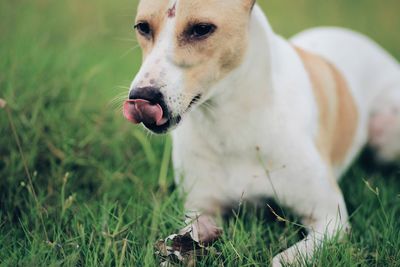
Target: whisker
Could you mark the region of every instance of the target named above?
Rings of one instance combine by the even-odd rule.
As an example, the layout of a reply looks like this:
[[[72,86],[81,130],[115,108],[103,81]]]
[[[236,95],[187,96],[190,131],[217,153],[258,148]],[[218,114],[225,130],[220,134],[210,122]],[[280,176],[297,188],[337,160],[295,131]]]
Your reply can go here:
[[[126,90],[130,90],[130,87],[128,86],[118,86],[115,88],[121,89],[125,90],[123,91],[126,92]]]
[[[212,109],[216,110],[216,108],[211,102],[205,101],[205,102],[200,105],[202,105],[206,107],[208,107]]]
[[[217,112],[215,112],[217,111],[213,109],[208,106],[200,106],[205,109],[208,113],[209,114],[212,116],[215,116]]]
[[[137,44],[138,44],[138,41],[136,39],[126,38],[112,38],[117,41],[129,42],[133,42]]]
[[[117,93],[117,96],[122,95],[128,95],[127,89],[128,90],[130,89],[127,87],[115,87],[119,90],[121,91]]]
[[[121,106],[123,105],[125,98],[117,98],[119,99],[114,99],[110,101],[109,101],[107,105],[111,107],[115,107],[116,105]]]
[[[138,44],[133,47],[129,49],[123,54],[119,57],[123,58],[126,57],[129,53],[133,52],[137,49],[139,48],[139,44]]]
[[[122,94],[123,93],[119,94],[113,97],[109,102],[111,102],[123,100],[127,99],[127,95],[126,93]]]
[[[154,135],[151,131],[146,128],[145,127],[146,131],[146,138],[148,141],[152,141],[151,140]]]
[[[125,91],[119,93],[108,102],[107,105],[109,107],[114,111],[116,112],[117,111],[122,110],[124,102],[127,98],[127,92]]]
[[[197,92],[197,94],[195,93],[182,93],[180,94],[184,97],[195,97],[199,95]]]
[[[119,112],[123,110],[123,108],[122,101],[121,103],[117,103],[111,106],[110,104],[110,109],[115,112]]]

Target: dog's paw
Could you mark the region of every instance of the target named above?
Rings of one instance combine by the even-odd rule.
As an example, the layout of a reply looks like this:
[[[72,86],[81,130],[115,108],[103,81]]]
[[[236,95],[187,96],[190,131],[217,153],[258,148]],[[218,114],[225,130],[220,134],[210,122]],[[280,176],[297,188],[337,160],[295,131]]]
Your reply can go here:
[[[160,240],[155,244],[156,254],[160,259],[160,266],[173,266],[176,264],[183,264],[186,266],[193,266],[194,261],[197,256],[205,255],[206,248],[202,247],[199,243],[193,240],[190,234],[191,233],[187,233],[183,235],[176,234],[168,236],[165,240]]]
[[[203,245],[209,245],[213,243],[220,238],[223,232],[222,228],[218,227],[216,223],[212,217],[205,215],[201,215],[194,218],[188,218],[186,222],[188,226],[181,230],[179,234],[184,234],[188,232],[191,234],[192,239],[199,243]]]
[[[181,230],[179,234],[170,235],[165,240],[160,240],[155,244],[156,254],[160,259],[160,266],[173,266],[176,264],[182,264],[185,266],[195,266],[197,259],[209,255],[216,255],[220,254],[213,248],[206,245],[211,243],[202,242],[199,237],[199,233],[194,226],[195,225],[191,225]],[[213,236],[217,237],[216,236],[214,231],[212,231]],[[211,240],[210,238],[207,238],[207,242]]]
[[[272,260],[272,267],[281,267],[286,266],[294,262],[294,257],[295,256],[291,255],[290,251],[284,251],[274,257]]]
[[[272,263],[272,267],[296,266],[307,266],[307,257],[308,259],[307,253],[312,255],[312,251],[303,251],[303,253],[300,252],[297,246],[294,246],[278,254],[273,258]],[[301,245],[305,243],[301,243]]]

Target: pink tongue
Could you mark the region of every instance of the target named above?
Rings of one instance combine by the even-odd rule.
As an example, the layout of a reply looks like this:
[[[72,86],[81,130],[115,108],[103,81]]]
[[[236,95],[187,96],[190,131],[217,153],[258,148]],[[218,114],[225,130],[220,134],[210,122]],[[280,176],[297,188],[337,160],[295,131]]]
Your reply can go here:
[[[152,105],[149,101],[141,99],[136,99],[134,100],[127,100],[124,104],[123,113],[126,119],[135,124],[143,123],[148,124],[156,124],[157,126],[161,126],[167,122],[167,119],[163,118],[163,110],[159,104]]]

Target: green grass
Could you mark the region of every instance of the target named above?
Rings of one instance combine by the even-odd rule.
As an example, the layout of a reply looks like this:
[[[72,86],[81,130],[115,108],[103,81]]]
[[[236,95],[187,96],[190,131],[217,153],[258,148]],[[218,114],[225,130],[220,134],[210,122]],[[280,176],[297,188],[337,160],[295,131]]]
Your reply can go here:
[[[39,0],[4,1],[0,1],[0,97],[8,100],[10,113],[19,136],[38,200],[37,204],[12,132],[6,110],[0,110],[0,266],[157,266],[153,245],[156,240],[182,227],[183,201],[174,188],[169,154],[170,140],[164,137],[149,136],[146,132],[125,122],[120,114],[121,94],[127,94],[127,87],[140,65],[140,52],[136,47],[132,27],[136,1],[61,1]],[[357,162],[341,183],[351,215],[352,233],[346,240],[330,242],[320,251],[311,264],[315,266],[400,266],[400,172],[371,171],[363,164]],[[400,59],[400,21],[398,0],[339,0],[331,1],[309,0],[275,0],[261,2],[275,30],[287,37],[302,29],[318,25],[336,25],[349,27],[370,35]],[[197,266],[267,266],[273,254],[299,239],[300,230],[295,226],[266,221],[267,207],[255,209],[242,205],[235,216],[224,222],[224,238],[215,245],[223,254],[206,257]]]

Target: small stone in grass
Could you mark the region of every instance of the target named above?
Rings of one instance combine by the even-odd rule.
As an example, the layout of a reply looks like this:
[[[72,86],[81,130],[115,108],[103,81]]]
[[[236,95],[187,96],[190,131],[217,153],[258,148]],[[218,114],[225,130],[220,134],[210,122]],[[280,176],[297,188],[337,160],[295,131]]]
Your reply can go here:
[[[0,108],[3,109],[6,107],[7,103],[6,101],[0,98]]]

